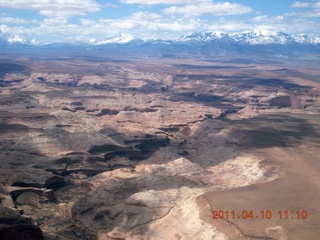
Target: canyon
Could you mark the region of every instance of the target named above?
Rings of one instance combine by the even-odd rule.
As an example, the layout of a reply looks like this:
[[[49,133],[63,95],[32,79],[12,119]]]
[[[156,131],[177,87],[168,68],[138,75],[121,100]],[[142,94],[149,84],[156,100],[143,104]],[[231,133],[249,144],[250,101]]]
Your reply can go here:
[[[132,58],[118,57],[38,57],[9,57],[0,59],[0,239],[16,239],[19,235],[27,239],[100,239],[205,239],[280,239],[316,239],[320,237],[320,190],[320,147],[320,71],[316,60],[295,61],[279,58],[273,61],[262,61],[220,57],[216,59],[198,58],[164,58],[140,57]],[[214,211],[235,212],[235,216],[214,218]],[[263,219],[260,212],[269,210],[273,216],[269,219]],[[280,210],[289,212],[288,216],[280,218]],[[251,211],[255,214],[252,218],[241,214]],[[304,217],[297,215],[297,211],[307,213]]]

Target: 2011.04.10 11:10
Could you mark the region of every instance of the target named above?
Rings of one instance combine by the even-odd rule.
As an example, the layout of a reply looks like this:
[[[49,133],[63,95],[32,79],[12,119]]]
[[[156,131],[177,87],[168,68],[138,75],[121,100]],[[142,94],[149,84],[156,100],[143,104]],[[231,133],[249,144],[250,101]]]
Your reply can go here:
[[[234,210],[230,211],[226,210],[227,211],[219,210],[214,210],[212,211],[213,215],[212,218],[215,219],[233,219],[237,218],[246,219],[264,219],[268,220],[273,218],[275,216],[271,210],[261,210],[259,215],[254,214],[254,211],[250,210],[249,211],[245,210],[241,211],[241,214],[237,215],[236,215]],[[309,213],[305,210],[298,210],[295,212],[291,212],[287,210],[284,211],[279,209],[278,214],[279,219],[303,219],[301,220],[307,219]]]

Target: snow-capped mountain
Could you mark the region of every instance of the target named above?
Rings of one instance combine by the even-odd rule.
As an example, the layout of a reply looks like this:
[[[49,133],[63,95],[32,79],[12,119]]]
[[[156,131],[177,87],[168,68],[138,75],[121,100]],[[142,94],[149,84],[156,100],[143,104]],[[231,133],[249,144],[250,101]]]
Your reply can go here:
[[[196,43],[194,42],[203,43],[220,43],[254,45],[263,45],[278,44],[282,45],[289,44],[316,45],[320,44],[320,37],[306,34],[290,35],[285,33],[262,30],[255,30],[253,31],[247,31],[235,33],[230,33],[218,31],[209,31],[201,33],[195,32],[196,33],[187,34],[179,38],[172,40],[153,39],[144,41],[137,38],[130,34],[123,33],[118,36],[109,37],[100,39],[90,38],[92,39],[76,43],[79,45],[83,44],[90,45],[124,44],[129,44],[133,42],[150,43],[163,44],[167,45],[171,43],[175,44],[184,43]],[[0,33],[0,44],[15,44],[40,45],[35,39],[29,40],[21,36],[15,34],[7,35]]]
[[[15,34],[7,36],[7,39],[8,43],[13,44],[13,43],[17,43],[26,44],[27,42],[28,41],[24,38]]]
[[[211,57],[221,56],[226,57],[270,56],[272,58],[276,56],[286,56],[290,58],[301,58],[304,56],[313,56],[317,59],[320,55],[320,37],[305,34],[291,35],[285,33],[260,30],[236,33],[232,33],[209,31],[201,33],[196,33],[188,34],[173,40],[163,40],[159,39],[143,40],[137,38],[129,34],[122,34],[118,36],[105,38],[84,40],[83,38],[79,41],[64,43],[40,44],[35,40],[28,40],[17,35],[4,35],[0,33],[0,53],[10,54],[11,53],[31,55],[42,55],[46,54],[59,56],[65,54],[70,56],[79,54],[79,52],[88,56],[108,54],[108,56],[114,56],[118,57],[123,56],[155,57],[166,58]]]
[[[216,32],[208,32],[210,31],[202,33],[194,32],[195,33],[185,35],[175,40],[175,41],[180,42],[196,41],[201,42],[207,42],[219,39],[227,38],[228,37],[228,33],[218,31]]]
[[[122,34],[119,36],[113,37],[105,39],[91,39],[87,41],[88,44],[95,45],[101,45],[113,43],[118,43],[123,44],[128,43],[136,39],[133,35],[127,34]]]
[[[190,41],[199,42],[211,42],[218,41],[233,42],[241,44],[259,45],[276,44],[283,44],[281,45],[294,43],[305,44],[320,44],[320,38],[315,36],[306,35],[306,34],[293,35],[289,35],[285,33],[279,32],[275,32],[263,30],[256,30],[252,31],[246,31],[238,33],[214,32],[194,33],[182,36],[175,41],[182,42],[186,42]]]
[[[289,35],[284,33],[278,32],[265,31],[265,30],[261,31],[257,30],[258,31],[247,31],[240,33],[231,34],[230,37],[234,39],[238,42],[244,43],[248,43],[253,45],[260,44],[264,45],[267,44],[285,44],[289,43],[293,41],[292,37]]]
[[[307,44],[305,43],[314,44],[320,44],[320,37],[307,35],[305,34],[298,34],[300,35],[295,35],[294,38],[297,43],[298,43]]]
[[[32,45],[39,45],[38,41],[34,40],[36,39],[29,40],[22,36],[15,34],[5,34],[0,32],[0,44],[15,44]]]

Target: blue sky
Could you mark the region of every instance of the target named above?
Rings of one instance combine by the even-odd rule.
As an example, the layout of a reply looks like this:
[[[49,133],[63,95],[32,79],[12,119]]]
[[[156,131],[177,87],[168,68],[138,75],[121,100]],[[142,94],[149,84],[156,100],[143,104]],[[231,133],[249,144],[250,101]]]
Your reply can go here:
[[[107,38],[124,33],[131,34],[139,38],[146,39],[154,38],[169,39],[176,38],[188,33],[210,31],[238,32],[250,30],[264,30],[285,32],[290,34],[305,33],[319,35],[320,27],[320,1],[316,0],[301,1],[281,0],[232,0],[228,1],[212,0],[0,0],[0,34],[9,35],[16,35],[30,39],[35,39],[39,42],[59,42],[64,41],[73,42]]]

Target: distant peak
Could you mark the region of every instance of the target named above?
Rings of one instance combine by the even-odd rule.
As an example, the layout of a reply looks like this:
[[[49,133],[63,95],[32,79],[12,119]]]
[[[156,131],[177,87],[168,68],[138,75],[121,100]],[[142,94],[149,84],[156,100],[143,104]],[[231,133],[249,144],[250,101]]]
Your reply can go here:
[[[122,44],[130,42],[136,39],[133,35],[124,33],[122,33],[118,36],[112,37],[100,40],[92,39],[91,39],[87,42],[90,44],[100,45],[114,43],[118,43]]]

